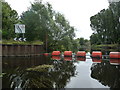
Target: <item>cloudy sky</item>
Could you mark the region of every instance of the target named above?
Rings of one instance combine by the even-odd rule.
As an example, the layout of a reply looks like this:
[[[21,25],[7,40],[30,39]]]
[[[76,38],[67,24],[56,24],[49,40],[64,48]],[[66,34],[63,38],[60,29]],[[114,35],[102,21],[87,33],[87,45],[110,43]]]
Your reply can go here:
[[[54,10],[59,12],[63,14],[70,23],[70,25],[75,27],[78,30],[74,33],[76,33],[76,38],[84,37],[85,39],[89,39],[89,38],[92,33],[92,31],[90,27],[90,17],[96,14],[101,10],[103,9],[107,9],[109,5],[108,0],[43,0],[44,2],[48,1],[47,2],[51,3]],[[34,2],[34,0],[4,0],[7,1],[10,5],[11,7],[17,11],[19,15],[24,11],[25,11],[30,7],[30,3]]]

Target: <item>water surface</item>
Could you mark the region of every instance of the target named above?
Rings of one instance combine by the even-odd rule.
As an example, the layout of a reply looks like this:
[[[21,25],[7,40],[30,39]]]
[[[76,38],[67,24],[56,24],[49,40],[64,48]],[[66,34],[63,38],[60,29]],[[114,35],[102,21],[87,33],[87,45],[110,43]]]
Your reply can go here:
[[[52,56],[54,57],[48,56],[37,56],[35,57],[3,57],[3,73],[5,73],[5,74],[2,79],[2,87],[5,88],[109,88],[120,88],[120,60],[117,59],[111,60],[91,59],[89,56],[86,56],[86,58],[80,58],[82,57],[77,58],[71,57],[64,57]]]

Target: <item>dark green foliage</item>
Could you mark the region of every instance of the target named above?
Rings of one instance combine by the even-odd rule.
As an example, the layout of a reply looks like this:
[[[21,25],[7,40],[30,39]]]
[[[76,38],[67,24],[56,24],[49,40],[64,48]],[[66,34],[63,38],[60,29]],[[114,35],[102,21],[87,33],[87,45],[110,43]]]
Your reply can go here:
[[[18,23],[18,15],[16,11],[11,9],[10,5],[6,2],[2,1],[2,38],[4,39],[8,39],[6,40],[13,38],[14,38],[15,35],[14,30],[14,24]]]
[[[74,27],[71,27],[69,23],[61,13],[55,12],[52,8],[52,6],[48,3],[44,4],[40,1],[37,1],[33,3],[28,11],[24,12],[21,16],[21,20],[26,26],[26,30],[25,37],[26,37],[28,41],[39,40],[45,43],[43,44],[45,45],[47,43],[48,52],[55,50],[59,50],[61,51],[68,50],[72,50],[73,48],[74,41],[73,39],[75,36],[74,30],[75,31]]]
[[[104,10],[106,9],[101,10],[98,14],[95,15],[90,18],[91,23],[91,27],[94,32],[91,36],[90,38],[91,44],[111,44],[120,43],[120,23],[119,18],[120,20],[119,16],[120,18],[120,2],[116,2],[118,3],[111,3],[108,9]]]
[[[11,9],[10,5],[6,2],[2,2],[2,33],[3,39],[11,41],[14,37],[22,35],[23,34],[15,34],[14,29],[14,24],[19,23],[25,24],[25,39],[26,37],[28,42],[36,41],[40,41],[44,43],[45,49],[47,48],[48,49],[46,51],[50,52],[54,50],[58,50],[63,51],[68,50],[77,51],[78,49],[78,44],[79,44],[76,40],[72,39],[75,37],[75,32],[74,34],[75,29],[72,25],[71,27],[69,23],[65,18],[64,15],[58,12],[55,12],[52,8],[52,6],[48,3],[43,4],[42,1],[36,0],[35,2],[31,4],[31,6],[27,11],[23,12],[19,19],[16,11]]]
[[[78,38],[77,40],[79,44],[79,46],[78,50],[81,51],[86,51],[86,52],[90,51],[91,46],[90,45],[90,41],[86,39],[82,38]]]

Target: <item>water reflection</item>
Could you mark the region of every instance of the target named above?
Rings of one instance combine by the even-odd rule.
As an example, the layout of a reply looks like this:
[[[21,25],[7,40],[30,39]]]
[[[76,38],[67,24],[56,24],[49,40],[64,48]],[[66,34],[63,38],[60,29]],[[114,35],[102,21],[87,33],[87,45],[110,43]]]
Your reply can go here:
[[[71,87],[72,88],[80,88],[82,87],[87,88],[85,87],[92,88],[98,87],[101,88],[107,88],[107,86],[113,88],[120,87],[120,64],[119,66],[120,60],[116,59],[108,60],[103,60],[95,58],[91,59],[90,57],[83,58],[79,57],[73,58],[75,57],[66,57],[52,56],[54,57],[46,56],[48,57],[42,56],[38,56],[40,57],[8,57],[10,58],[3,57],[3,73],[7,73],[3,76],[3,88],[62,88],[67,87],[67,88]],[[95,81],[98,80],[99,82]]]
[[[110,62],[106,60],[102,60],[102,62],[100,63],[93,63],[91,69],[91,77],[97,80],[102,84],[106,86],[109,86],[111,89],[116,88],[120,88],[120,65],[111,65],[110,63],[114,61],[112,60],[110,60]]]
[[[110,64],[115,65],[120,65],[120,59],[110,59]]]
[[[19,88],[22,84],[21,82],[23,82],[22,76],[23,78],[26,74],[25,75],[25,70],[30,67],[32,67],[44,64],[49,64],[50,62],[51,61],[47,58],[43,56],[39,56],[37,57],[3,57],[2,60],[3,58],[2,63],[2,69],[3,73],[7,73],[3,76],[2,81],[2,87],[5,88],[15,88],[15,87]]]
[[[64,60],[69,61],[73,60],[72,59],[72,57],[68,57],[66,56],[65,55]]]
[[[51,77],[54,77],[52,79],[54,80],[52,80],[54,83],[54,87],[57,88],[64,88],[69,81],[70,81],[70,77],[72,77],[76,75],[75,70],[76,70],[76,66],[72,63],[74,62],[67,62],[63,60],[64,61],[53,61],[53,63],[54,67],[52,72],[51,73]]]
[[[70,77],[75,76],[75,72],[76,68],[73,62],[67,62],[63,60],[60,60],[56,61],[52,59],[50,61],[50,57],[45,57],[41,56],[43,57],[38,57],[24,58],[20,57],[22,58],[3,58],[3,72],[6,73],[3,77],[3,88],[64,88],[69,81],[70,81]],[[57,57],[55,57],[51,57],[55,59],[61,59]]]
[[[102,59],[98,58],[92,58],[92,61],[95,63],[101,63],[102,61]]]
[[[59,56],[52,56],[52,59],[55,60],[61,60],[61,57]]]
[[[76,60],[81,61],[86,61],[86,58],[82,57],[77,57]]]

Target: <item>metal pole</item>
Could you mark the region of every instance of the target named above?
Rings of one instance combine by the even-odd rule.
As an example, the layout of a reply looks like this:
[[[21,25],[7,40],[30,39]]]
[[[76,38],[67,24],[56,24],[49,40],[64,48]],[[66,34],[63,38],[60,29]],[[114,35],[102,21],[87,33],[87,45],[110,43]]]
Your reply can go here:
[[[46,33],[46,54],[47,52],[47,31]]]
[[[24,32],[23,34],[23,39],[24,37]]]

